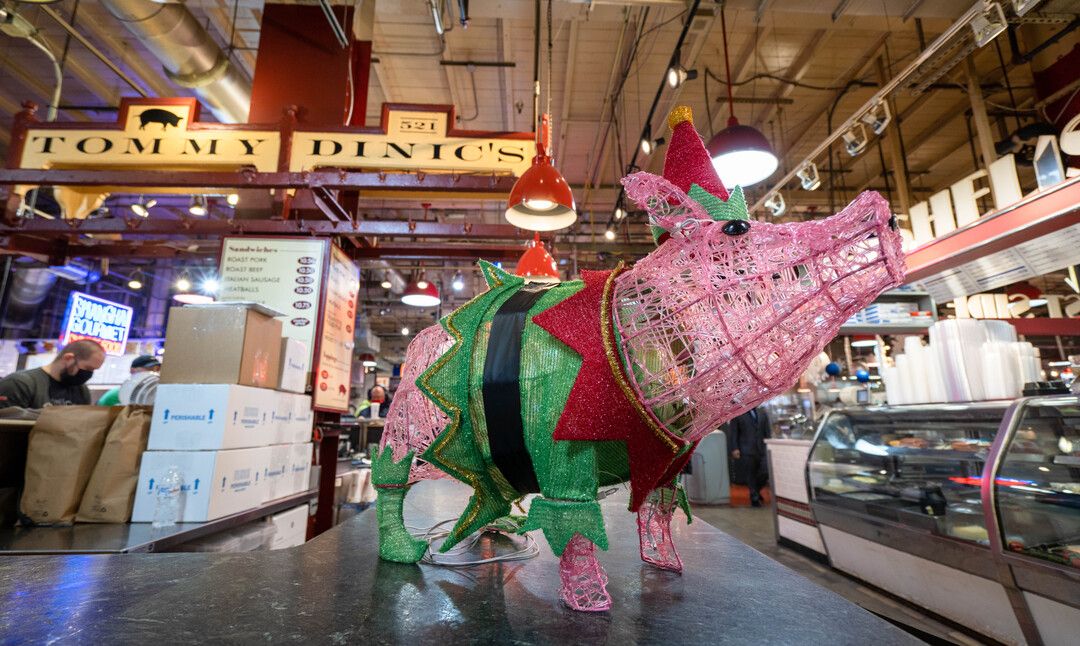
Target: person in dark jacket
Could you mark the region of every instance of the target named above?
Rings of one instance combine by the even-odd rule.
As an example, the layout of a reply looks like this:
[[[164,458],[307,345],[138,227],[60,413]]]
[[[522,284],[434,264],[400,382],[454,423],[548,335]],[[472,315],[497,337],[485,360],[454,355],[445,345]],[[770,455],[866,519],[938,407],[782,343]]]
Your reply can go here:
[[[740,464],[747,474],[747,485],[750,491],[751,506],[761,507],[761,498],[760,489],[766,478],[762,472],[762,465],[766,458],[766,449],[764,441],[771,433],[771,426],[765,409],[755,408],[729,421],[729,447],[732,458]]]

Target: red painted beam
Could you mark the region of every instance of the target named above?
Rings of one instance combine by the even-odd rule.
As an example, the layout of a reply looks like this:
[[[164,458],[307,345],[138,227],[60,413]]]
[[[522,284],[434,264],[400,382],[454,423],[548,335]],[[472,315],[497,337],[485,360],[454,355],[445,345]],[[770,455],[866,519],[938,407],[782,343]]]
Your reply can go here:
[[[330,189],[460,192],[508,194],[515,181],[514,177],[489,175],[464,175],[439,173],[390,173],[326,170],[303,172],[258,172],[250,169],[233,172],[219,171],[183,171],[72,170],[0,169],[0,185],[97,186],[141,187],[152,188],[303,188],[324,187]]]
[[[907,254],[907,278],[909,282],[918,281],[993,253],[1013,247],[1021,243],[1046,235],[1080,222],[1080,177],[1076,177],[1044,191],[1037,192],[1006,208],[983,217],[977,221],[925,244]]]
[[[1080,319],[1070,318],[1035,318],[1003,319],[1017,328],[1017,333],[1027,336],[1080,336]]]
[[[378,236],[387,237],[501,239],[526,241],[530,236],[527,232],[508,224],[456,223],[392,220],[363,220],[353,223],[322,220],[216,219],[185,218],[181,220],[128,218],[104,218],[77,221],[37,219],[22,222],[17,225],[0,225],[0,235],[24,235],[47,236],[91,234],[113,234],[157,236],[168,235],[196,236],[201,235],[214,236],[243,234],[256,235]]]

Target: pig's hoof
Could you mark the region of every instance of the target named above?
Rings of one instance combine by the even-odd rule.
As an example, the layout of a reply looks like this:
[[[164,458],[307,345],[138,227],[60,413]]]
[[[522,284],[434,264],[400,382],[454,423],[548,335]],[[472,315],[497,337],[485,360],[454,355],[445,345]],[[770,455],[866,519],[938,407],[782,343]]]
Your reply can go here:
[[[613,601],[606,589],[607,576],[595,555],[595,547],[592,542],[576,533],[566,546],[560,561],[560,572],[562,584],[560,595],[564,603],[573,610],[593,612],[610,610]]]

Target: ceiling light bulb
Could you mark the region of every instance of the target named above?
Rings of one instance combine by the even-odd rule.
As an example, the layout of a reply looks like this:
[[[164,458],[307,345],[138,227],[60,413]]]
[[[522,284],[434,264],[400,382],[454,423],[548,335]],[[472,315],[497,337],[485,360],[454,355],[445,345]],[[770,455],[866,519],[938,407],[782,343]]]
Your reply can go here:
[[[548,211],[554,209],[557,205],[557,203],[551,200],[543,199],[528,199],[523,202],[529,208],[538,211]]]
[[[877,345],[877,341],[874,339],[863,339],[859,340],[851,341],[850,346],[854,348],[873,347]]]
[[[427,289],[428,285],[428,282],[424,280],[418,280],[416,284],[419,289]]]
[[[454,276],[452,282],[452,290],[459,292],[463,290],[465,285],[463,277],[461,272],[457,272]]]
[[[609,228],[609,229],[605,230],[604,235],[605,239],[609,241],[613,241],[615,239],[616,235],[614,230]]]
[[[174,285],[177,290],[183,292],[188,292],[191,288],[191,283],[189,278],[182,276],[177,279]]]
[[[698,74],[697,70],[688,70],[680,64],[676,64],[669,67],[667,74],[667,82],[670,88],[675,89],[679,87],[688,80],[695,80]]]
[[[131,210],[137,215],[144,218],[149,216],[149,209],[156,205],[156,200],[145,200],[141,195],[138,201],[130,206]]]
[[[652,154],[657,148],[665,142],[664,138],[652,139],[651,134],[647,134],[646,137],[641,140],[640,147],[643,154],[648,155]]]
[[[626,215],[626,211],[621,207],[617,207],[614,212],[614,219],[617,221],[621,221]]]
[[[410,331],[408,327],[403,326],[401,329],[401,335],[405,336],[409,335]]]
[[[144,274],[140,269],[136,269],[131,275],[127,284],[130,289],[139,290],[144,286]]]
[[[203,292],[211,294],[216,294],[220,286],[218,280],[214,278],[206,278],[202,283],[201,288]]]
[[[201,217],[207,215],[208,211],[206,197],[201,195],[192,195],[188,210],[191,215]]]
[[[384,279],[380,284],[381,287],[388,290],[392,288],[392,284],[390,280],[388,279]]]
[[[234,207],[238,205],[240,200],[240,196],[236,193],[231,193],[227,195],[226,200],[229,206]]]

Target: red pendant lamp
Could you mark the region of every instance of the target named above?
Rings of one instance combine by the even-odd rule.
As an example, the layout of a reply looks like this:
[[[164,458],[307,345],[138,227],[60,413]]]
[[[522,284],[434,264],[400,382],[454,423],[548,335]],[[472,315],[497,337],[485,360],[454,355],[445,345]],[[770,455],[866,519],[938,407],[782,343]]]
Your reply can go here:
[[[578,218],[571,188],[559,171],[554,167],[552,158],[545,153],[550,146],[550,116],[546,114],[542,118],[540,136],[536,142],[537,152],[532,164],[516,182],[509,195],[505,216],[508,222],[523,229],[535,231],[552,231],[571,226]]]
[[[729,106],[729,115],[728,126],[711,138],[707,147],[715,169],[724,185],[728,187],[753,185],[766,179],[774,173],[778,166],[778,159],[764,135],[754,127],[740,124],[734,114],[733,88],[729,60],[726,28],[725,11],[721,8],[721,14]]]
[[[560,282],[560,277],[556,261],[546,249],[538,234],[535,232],[533,241],[529,245],[519,260],[514,274],[537,282]]]
[[[433,307],[438,305],[442,302],[437,288],[433,283],[422,278],[410,281],[402,295],[401,300],[404,304],[417,307]]]

